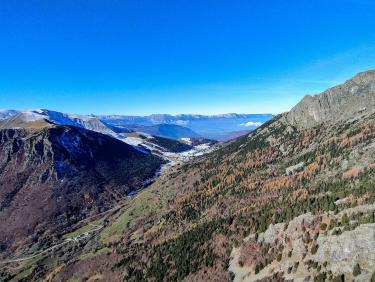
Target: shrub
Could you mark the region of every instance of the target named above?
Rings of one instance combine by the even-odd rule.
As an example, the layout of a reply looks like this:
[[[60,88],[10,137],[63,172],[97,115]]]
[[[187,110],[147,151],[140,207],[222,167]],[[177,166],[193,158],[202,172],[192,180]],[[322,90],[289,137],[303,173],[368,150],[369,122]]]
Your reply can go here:
[[[345,281],[345,277],[343,273],[342,275],[334,277],[332,281],[335,282],[344,282]]]
[[[314,278],[314,282],[324,282],[326,279],[326,275],[327,277],[326,273],[320,273],[315,277]]]
[[[260,266],[257,264],[255,268],[255,274],[258,274],[260,270]]]
[[[343,225],[348,225],[349,223],[349,216],[348,218],[347,214],[344,214],[342,217],[341,222],[342,220]]]
[[[353,276],[357,276],[361,273],[361,269],[358,263],[354,266],[353,272]]]
[[[294,267],[294,272],[296,272],[297,271],[299,266],[299,262],[295,262],[294,265],[293,269]]]
[[[316,254],[317,250],[318,250],[319,246],[320,245],[316,244],[311,248],[311,254]]]
[[[282,259],[282,255],[280,252],[277,257],[277,261],[280,262]]]
[[[371,278],[370,282],[375,282],[375,272],[374,272],[371,277]]]

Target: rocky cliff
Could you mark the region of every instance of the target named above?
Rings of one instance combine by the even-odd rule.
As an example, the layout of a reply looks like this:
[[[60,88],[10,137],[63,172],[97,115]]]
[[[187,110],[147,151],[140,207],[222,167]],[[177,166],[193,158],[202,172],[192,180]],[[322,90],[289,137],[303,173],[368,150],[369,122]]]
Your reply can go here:
[[[372,108],[375,104],[375,70],[370,70],[370,71],[359,73],[351,79],[342,84],[327,90],[319,95],[313,96],[306,95],[302,101],[297,104],[287,115],[288,121],[293,125],[299,128],[310,128],[324,122],[335,122],[360,115],[362,112],[372,110]]]

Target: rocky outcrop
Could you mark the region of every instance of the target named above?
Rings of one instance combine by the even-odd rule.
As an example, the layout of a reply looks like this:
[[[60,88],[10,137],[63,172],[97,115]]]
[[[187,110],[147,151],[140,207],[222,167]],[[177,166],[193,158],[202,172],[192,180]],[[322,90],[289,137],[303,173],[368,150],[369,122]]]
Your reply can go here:
[[[375,104],[375,70],[372,70],[360,73],[351,79],[342,84],[327,90],[319,95],[313,96],[306,95],[286,116],[288,121],[293,125],[299,128],[309,128],[325,122],[335,122],[353,117],[367,111],[372,110]]]
[[[241,253],[246,251],[245,247],[248,241],[255,238],[254,233],[245,239],[241,247],[233,249],[229,269],[234,275],[234,281],[259,281],[267,277],[271,277],[277,273],[281,274],[288,281],[312,281],[311,277],[317,277],[321,273],[325,273],[325,277],[331,276],[349,281],[369,281],[374,272],[375,258],[375,223],[360,224],[353,220],[351,224],[355,224],[356,228],[344,231],[338,234],[332,230],[326,231],[321,226],[335,220],[340,221],[345,216],[372,214],[375,209],[375,205],[363,205],[346,209],[335,215],[332,211],[321,215],[303,214],[286,223],[271,224],[265,232],[258,234],[257,244],[268,244],[272,248],[282,245],[279,259],[272,261],[258,273],[254,273],[254,266],[241,262]],[[353,271],[357,264],[362,270],[354,276]],[[337,229],[345,230],[342,226]]]

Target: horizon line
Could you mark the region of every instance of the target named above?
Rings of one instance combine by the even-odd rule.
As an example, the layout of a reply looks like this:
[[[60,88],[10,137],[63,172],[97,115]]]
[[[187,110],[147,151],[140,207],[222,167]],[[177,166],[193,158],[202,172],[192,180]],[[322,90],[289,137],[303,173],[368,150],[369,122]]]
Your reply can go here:
[[[94,116],[98,117],[105,116],[119,116],[142,117],[146,117],[160,115],[160,116],[165,115],[176,117],[179,116],[214,116],[237,115],[270,115],[274,116],[282,113],[279,113],[264,112],[262,113],[252,113],[246,112],[248,113],[238,112],[217,113],[213,114],[195,113],[179,113],[175,114],[167,113],[163,113],[141,114],[122,114],[118,113],[106,114],[97,114],[91,113],[87,114],[77,113],[68,112],[45,108],[33,108],[19,109],[11,108],[13,109],[8,109],[0,108],[0,112],[9,111],[25,112],[28,111],[39,111],[37,110],[46,111],[52,111],[61,113],[66,114],[86,116]]]

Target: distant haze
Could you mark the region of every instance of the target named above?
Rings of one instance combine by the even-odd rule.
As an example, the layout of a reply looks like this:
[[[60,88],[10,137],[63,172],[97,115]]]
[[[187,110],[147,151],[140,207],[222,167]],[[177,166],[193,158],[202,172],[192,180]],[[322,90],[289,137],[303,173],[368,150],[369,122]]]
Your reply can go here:
[[[220,140],[227,138],[225,137],[228,133],[239,132],[246,133],[246,132],[254,129],[274,116],[271,114],[235,114],[216,115],[168,115],[133,116],[99,116],[100,119],[112,125],[123,126],[131,125],[135,124],[147,126],[147,125],[164,124],[174,124],[189,128],[203,137]]]
[[[178,115],[156,114],[147,116],[99,115],[78,115],[47,110],[29,110],[25,111],[7,110],[0,110],[0,120],[7,119],[14,115],[21,113],[26,114],[25,117],[30,118],[47,118],[54,122],[75,126],[85,124],[91,128],[101,132],[113,131],[106,125],[121,127],[123,130],[127,129],[154,134],[162,129],[165,135],[161,136],[178,138],[183,137],[202,137],[217,140],[227,140],[247,133],[261,125],[273,117],[273,114],[238,114],[234,113],[218,115]],[[169,125],[171,126],[155,127],[159,125]]]

